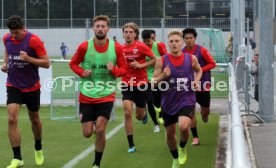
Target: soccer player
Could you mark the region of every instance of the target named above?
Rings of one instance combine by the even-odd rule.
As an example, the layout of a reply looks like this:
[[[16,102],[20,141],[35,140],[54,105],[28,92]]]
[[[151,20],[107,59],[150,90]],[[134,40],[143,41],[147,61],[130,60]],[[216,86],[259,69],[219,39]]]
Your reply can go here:
[[[18,121],[19,111],[22,104],[26,104],[29,116],[32,126],[32,131],[34,136],[35,144],[34,146],[35,160],[36,165],[42,165],[44,162],[44,158],[42,150],[42,124],[39,116],[40,100],[40,86],[38,68],[40,67],[45,68],[49,68],[50,64],[46,50],[40,38],[36,35],[29,32],[24,28],[23,20],[20,16],[14,15],[7,19],[7,26],[10,32],[4,35],[3,40],[5,46],[4,57],[4,62],[1,68],[3,72],[7,73],[7,80],[6,84],[7,90],[7,100],[8,122],[8,135],[14,156],[10,165],[6,168],[13,168],[22,167],[24,164],[21,154],[21,138],[18,126]]]
[[[154,101],[156,106],[160,107],[161,101],[161,93],[159,90],[153,91],[152,92],[149,86],[149,96],[147,101],[147,105],[148,111],[154,124],[154,132],[160,132],[160,127],[157,120],[156,112],[154,106]],[[156,56],[158,58],[161,56],[165,55],[167,52],[165,46],[158,42],[154,42],[151,38],[151,31],[146,29],[142,31],[142,37],[143,41],[152,51]],[[153,75],[154,67],[155,66],[148,66],[147,69],[148,80],[150,81]],[[150,59],[149,60],[148,56],[146,60],[149,61]]]
[[[182,52],[192,54],[196,56],[201,67],[203,72],[202,77],[200,81],[201,84],[198,91],[196,93],[196,102],[200,105],[201,111],[201,115],[203,122],[207,123],[208,121],[208,116],[210,112],[210,102],[211,98],[210,94],[211,80],[211,69],[215,68],[216,64],[212,56],[206,48],[195,43],[197,37],[197,33],[195,29],[191,28],[188,28],[183,30],[183,35],[184,41],[186,45],[183,49]],[[200,144],[196,124],[196,118],[194,114],[192,118],[191,131],[193,136],[193,140],[192,145],[198,145]]]
[[[156,34],[155,30],[151,29],[149,30],[150,32],[150,34],[152,41],[156,42]]]
[[[70,50],[68,48],[64,43],[63,41],[60,47],[61,53],[64,60],[66,60],[67,55],[67,51]]]
[[[131,153],[135,152],[136,150],[133,139],[133,131],[132,114],[133,104],[137,105],[136,106],[136,117],[138,120],[142,120],[143,124],[147,123],[147,114],[145,110],[147,96],[148,94],[147,90],[148,85],[147,84],[148,80],[147,75],[146,68],[155,64],[156,58],[154,54],[148,46],[137,40],[137,32],[139,32],[138,26],[135,23],[131,22],[124,25],[122,29],[123,33],[123,37],[125,41],[123,48],[124,57],[127,65],[127,71],[126,76],[121,79],[125,86],[122,87],[123,103],[123,107],[125,115],[125,126],[129,147],[128,152]],[[146,60],[147,55],[151,59],[147,62]]]
[[[161,102],[161,96],[160,92],[152,92],[153,94],[154,99],[155,97],[154,104],[154,108],[157,113],[158,114],[160,115],[156,118],[159,118],[157,119],[160,124],[163,124],[164,122],[162,116],[163,113],[161,109],[161,103],[158,102]],[[161,47],[162,44],[165,49],[166,47],[166,45],[162,42],[160,42],[156,41],[156,31],[152,29],[148,30],[150,31],[152,41],[154,42],[158,42]]]
[[[156,84],[162,81],[166,86],[159,89],[162,90],[161,105],[163,113],[164,125],[166,130],[166,134],[167,144],[170,151],[173,157],[173,161],[172,168],[177,168],[181,165],[185,164],[187,160],[187,155],[185,146],[187,142],[189,135],[189,130],[191,122],[192,113],[195,106],[195,89],[197,89],[199,80],[200,80],[202,73],[200,66],[197,60],[196,56],[186,53],[182,53],[182,47],[184,43],[181,30],[171,30],[168,34],[168,42],[170,53],[158,59],[155,66],[153,78],[151,82],[159,87],[162,85]],[[177,150],[176,129],[176,124],[178,121],[180,141],[178,149]]]
[[[82,125],[82,131],[85,138],[90,138],[94,132],[96,132],[95,149],[95,159],[93,163],[93,168],[99,168],[106,142],[106,137],[105,132],[111,113],[113,107],[113,103],[115,99],[115,95],[116,77],[125,76],[125,65],[122,47],[119,43],[115,42],[107,37],[107,34],[109,30],[110,21],[108,16],[102,15],[94,17],[93,24],[93,29],[95,37],[80,44],[70,63],[70,67],[80,78],[80,93],[79,97],[80,107],[80,118]],[[94,122],[97,125],[94,127]]]

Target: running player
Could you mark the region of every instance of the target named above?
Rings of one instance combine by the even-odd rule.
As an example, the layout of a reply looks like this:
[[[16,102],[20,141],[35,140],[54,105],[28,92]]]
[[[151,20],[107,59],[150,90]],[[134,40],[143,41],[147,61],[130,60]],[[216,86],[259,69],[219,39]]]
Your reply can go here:
[[[182,32],[178,30],[171,30],[168,34],[168,42],[170,50],[170,53],[158,59],[156,64],[152,81],[155,85],[160,82],[165,83],[166,87],[162,89],[162,98],[161,104],[166,132],[167,145],[173,157],[173,161],[172,168],[177,168],[181,165],[185,164],[187,160],[187,155],[185,147],[189,136],[189,131],[194,108],[195,104],[195,92],[194,90],[198,88],[198,83],[201,77],[202,73],[201,69],[197,60],[196,56],[186,53],[182,53],[181,49],[184,43],[183,41]],[[180,141],[178,149],[177,150],[176,129],[176,124],[178,121]]]
[[[150,48],[141,42],[137,40],[137,32],[139,32],[138,26],[132,22],[124,25],[122,30],[125,43],[123,47],[124,56],[127,66],[127,71],[126,76],[121,79],[127,85],[122,88],[123,101],[123,105],[125,116],[125,126],[129,147],[128,152],[131,153],[135,152],[136,150],[133,139],[133,129],[132,116],[133,104],[137,105],[136,106],[136,117],[138,120],[142,120],[143,124],[147,123],[147,114],[145,110],[146,102],[147,94],[148,96],[147,87],[148,87],[147,82],[148,82],[146,68],[155,64],[156,58],[154,54],[150,49]],[[147,55],[151,60],[147,61],[146,60]]]
[[[156,112],[154,106],[160,107],[161,99],[161,93],[159,90],[153,91],[152,92],[149,86],[149,96],[147,101],[147,105],[148,111],[154,124],[154,132],[160,132],[160,127],[158,123],[157,118],[159,118],[159,114],[158,116],[156,116]],[[161,43],[155,42],[151,39],[151,31],[146,29],[142,31],[142,37],[143,41],[147,46],[151,48],[152,52],[157,56],[158,59],[161,56],[165,55],[167,52],[166,48]],[[148,80],[150,81],[153,75],[154,67],[155,66],[148,66],[147,69]],[[147,56],[147,61],[151,60],[148,57]]]
[[[196,56],[201,67],[203,72],[202,77],[200,81],[201,84],[198,91],[196,93],[196,102],[200,105],[201,115],[203,122],[207,123],[208,121],[208,116],[210,112],[210,102],[211,98],[210,94],[211,80],[211,69],[215,68],[216,64],[212,56],[206,48],[195,43],[197,37],[197,33],[195,29],[191,28],[188,28],[183,30],[183,35],[184,41],[186,45],[183,49],[182,52],[192,54]],[[194,114],[192,118],[191,131],[193,136],[193,140],[192,145],[199,145],[200,143],[196,125],[196,118]]]
[[[125,76],[125,62],[123,56],[123,51],[120,44],[111,40],[107,37],[110,21],[108,16],[102,15],[94,17],[93,24],[93,30],[95,34],[94,38],[84,42],[79,46],[70,63],[71,69],[81,78],[79,99],[80,105],[80,118],[82,125],[82,131],[85,138],[90,138],[94,132],[96,132],[95,151],[95,158],[93,164],[93,168],[99,168],[106,142],[106,137],[105,132],[111,113],[115,96],[116,77]]]
[[[150,31],[150,34],[152,41],[156,42],[156,31],[152,29],[148,30]]]
[[[45,47],[44,47],[43,43],[38,36],[29,32],[24,27],[23,20],[20,16],[14,15],[8,18],[7,23],[10,33],[5,34],[3,40],[5,47],[4,58],[4,62],[1,68],[2,71],[8,74],[6,86],[7,86],[7,99],[8,121],[8,135],[14,156],[10,165],[6,168],[13,168],[22,167],[24,164],[21,154],[21,138],[18,126],[18,121],[19,111],[22,104],[26,104],[28,110],[29,118],[31,122],[35,143],[34,147],[36,165],[42,165],[44,162],[44,158],[42,150],[42,124],[39,116],[40,100],[40,88],[39,75],[38,71],[39,67],[45,68],[49,68],[50,64]]]

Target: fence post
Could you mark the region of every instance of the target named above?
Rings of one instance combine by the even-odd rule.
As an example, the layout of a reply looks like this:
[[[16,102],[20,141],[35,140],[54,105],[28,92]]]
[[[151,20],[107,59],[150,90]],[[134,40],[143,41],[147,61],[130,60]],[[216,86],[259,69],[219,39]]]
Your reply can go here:
[[[161,41],[164,42],[165,42],[165,18],[161,18]]]
[[[239,55],[239,50],[238,52],[239,46],[239,36],[240,38],[239,30],[239,26],[238,19],[234,19],[233,22],[234,20],[234,24],[233,39],[233,51],[232,60],[232,64],[235,69],[236,65],[236,60]]]
[[[273,52],[273,17],[272,10],[273,0],[269,0],[263,1],[259,0],[259,24],[259,29],[260,31],[259,35],[260,43],[258,44],[260,53],[259,54],[260,59],[259,60],[259,103],[260,115],[266,122],[270,122],[275,121],[274,106],[274,70],[273,65],[274,67]]]
[[[89,23],[90,23],[89,19],[85,19],[85,28],[86,32],[85,34],[85,38],[87,41],[90,37],[89,36],[89,30],[90,28]]]
[[[245,69],[247,69],[245,72],[244,70],[245,74],[245,83],[244,87],[245,95],[245,101],[248,107],[250,107],[250,97],[249,93],[250,81],[249,71],[248,68],[246,68],[247,65],[246,64],[250,62],[251,60],[250,61],[251,56],[249,54],[250,48],[249,37],[250,39],[249,23],[249,19],[248,17],[246,22],[247,24],[247,55],[245,56]],[[247,110],[249,110],[248,108]]]
[[[1,2],[2,10],[1,8],[2,14],[1,12],[2,18],[2,29],[4,29],[4,0],[1,0]]]

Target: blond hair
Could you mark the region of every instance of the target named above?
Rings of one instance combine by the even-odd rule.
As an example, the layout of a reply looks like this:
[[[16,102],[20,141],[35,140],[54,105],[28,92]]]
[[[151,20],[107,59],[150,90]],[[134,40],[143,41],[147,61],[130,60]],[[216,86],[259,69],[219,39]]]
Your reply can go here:
[[[129,28],[133,29],[136,34],[135,40],[138,40],[139,38],[139,27],[136,23],[132,22],[128,22],[130,23],[126,23],[122,28],[123,33],[125,28]]]
[[[167,36],[168,38],[173,35],[177,35],[181,37],[182,39],[183,37],[183,33],[178,29],[173,29],[169,31]]]
[[[96,21],[106,21],[108,26],[109,26],[110,22],[110,20],[108,16],[106,15],[97,15],[99,16],[95,16],[93,20],[93,25],[94,25]]]

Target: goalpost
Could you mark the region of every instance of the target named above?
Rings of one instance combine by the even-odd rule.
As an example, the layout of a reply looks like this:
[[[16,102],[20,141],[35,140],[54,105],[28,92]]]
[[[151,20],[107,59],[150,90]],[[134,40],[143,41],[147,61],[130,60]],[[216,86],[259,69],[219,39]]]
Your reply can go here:
[[[69,65],[69,60],[51,60],[52,66],[53,75],[52,79],[51,100],[51,109],[50,116],[52,120],[74,120],[79,118],[79,105],[78,101],[79,91],[77,84],[79,79],[77,76],[71,76],[75,74],[70,70],[68,63]]]
[[[78,99],[79,91],[76,85],[75,84],[78,80],[78,78],[73,76],[61,76],[53,79],[53,80],[55,84],[55,89],[52,90],[51,95],[51,118],[52,120],[61,119],[77,119],[79,115],[79,106]],[[69,82],[67,81],[72,81],[73,83],[71,87],[67,83],[67,87],[64,87],[65,82]]]
[[[226,52],[226,47],[224,39],[222,30],[218,29],[206,28],[197,28],[198,33],[199,33],[198,37],[197,42],[198,43],[202,45],[209,50],[216,61],[218,63],[228,63],[229,57],[228,59],[228,55]]]

